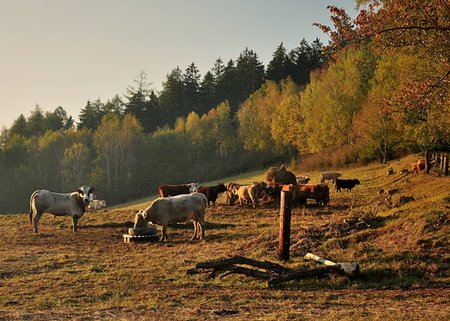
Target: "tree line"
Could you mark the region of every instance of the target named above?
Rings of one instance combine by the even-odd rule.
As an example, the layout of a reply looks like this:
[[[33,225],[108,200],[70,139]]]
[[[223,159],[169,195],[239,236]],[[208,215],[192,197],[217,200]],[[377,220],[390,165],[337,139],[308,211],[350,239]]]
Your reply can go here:
[[[193,62],[184,72],[178,67],[171,72],[159,93],[151,91],[144,74],[139,75],[134,85],[128,88],[123,98],[116,96],[106,102],[91,101],[81,110],[77,127],[61,108],[45,115],[37,107],[28,119],[21,115],[9,129],[4,129],[1,136],[0,175],[4,183],[0,187],[2,197],[1,212],[25,211],[24,199],[35,189],[70,190],[89,181],[111,203],[154,194],[158,184],[210,180],[289,159],[301,159],[307,154],[324,152],[323,167],[377,160],[384,162],[405,153],[450,149],[450,102],[448,90],[450,67],[450,9],[444,1],[416,0],[367,1],[359,0],[360,11],[356,19],[351,19],[343,9],[329,7],[334,26],[317,25],[330,35],[331,41],[321,52],[318,40],[311,45],[302,40],[299,47],[287,53],[282,44],[275,51],[272,59],[265,68],[252,50],[245,49],[236,60],[224,64],[219,58],[202,80]],[[60,125],[50,128],[50,123]]]
[[[29,116],[20,115],[9,128],[3,128],[0,138],[0,176],[4,182],[11,182],[0,187],[0,194],[3,201],[0,205],[0,212],[14,212],[27,210],[27,198],[34,189],[43,188],[56,191],[72,191],[79,185],[88,183],[95,186],[100,197],[108,199],[109,203],[118,203],[138,197],[154,194],[157,186],[162,183],[179,183],[189,181],[203,181],[250,169],[280,158],[281,154],[274,155],[269,151],[245,152],[238,133],[239,124],[235,116],[240,105],[265,82],[271,79],[275,81],[290,77],[304,86],[308,81],[310,72],[326,62],[321,49],[322,45],[318,39],[310,45],[303,39],[298,47],[288,52],[280,43],[266,69],[253,50],[246,48],[236,60],[230,60],[225,64],[219,57],[212,68],[203,77],[193,62],[183,71],[178,66],[169,73],[160,93],[153,90],[144,73],[140,73],[132,86],[127,87],[124,96],[116,95],[104,103],[98,99],[89,101],[80,111],[78,124],[60,106],[52,112],[45,112],[37,105]]]

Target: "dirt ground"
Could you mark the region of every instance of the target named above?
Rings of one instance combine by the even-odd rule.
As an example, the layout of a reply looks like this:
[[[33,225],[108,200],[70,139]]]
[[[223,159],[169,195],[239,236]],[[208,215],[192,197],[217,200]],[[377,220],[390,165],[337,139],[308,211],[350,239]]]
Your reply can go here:
[[[189,241],[192,231],[191,224],[169,227],[169,239],[166,243],[146,242],[124,244],[122,236],[133,223],[134,209],[88,213],[81,219],[79,233],[71,232],[69,219],[44,215],[41,221],[41,232],[36,236],[30,229],[27,215],[0,215],[0,232],[4,240],[0,245],[0,319],[7,320],[265,320],[448,320],[450,316],[450,288],[446,282],[410,282],[406,287],[399,283],[378,286],[358,280],[350,281],[343,277],[331,277],[324,280],[293,281],[274,289],[268,287],[266,282],[239,275],[230,275],[222,279],[206,279],[206,275],[186,275],[186,271],[199,262],[238,255],[275,262],[291,267],[302,266],[305,252],[301,244],[305,229],[326,224],[347,216],[350,202],[354,207],[356,202],[349,199],[352,194],[344,194],[341,198],[333,200],[328,208],[320,208],[310,205],[305,209],[294,209],[292,213],[292,249],[290,262],[279,262],[277,256],[279,209],[271,204],[256,209],[222,205],[207,209],[206,241]],[[364,258],[361,263],[361,274],[365,274]]]

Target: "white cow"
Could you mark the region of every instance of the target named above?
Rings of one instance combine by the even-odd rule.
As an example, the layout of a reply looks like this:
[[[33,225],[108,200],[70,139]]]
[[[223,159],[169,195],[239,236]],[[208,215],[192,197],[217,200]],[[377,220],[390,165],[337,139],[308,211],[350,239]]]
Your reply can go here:
[[[205,195],[201,193],[194,193],[190,194],[185,194],[167,197],[161,197],[153,201],[150,206],[143,210],[142,209],[136,214],[134,228],[138,228],[147,227],[147,223],[150,222],[162,226],[162,234],[159,241],[163,241],[167,240],[167,228],[170,223],[182,223],[190,221],[193,221],[194,227],[194,233],[191,240],[196,239],[202,240],[204,238],[205,212],[206,214],[207,199]]]
[[[30,200],[30,210],[29,214],[30,224],[34,224],[34,229],[35,233],[38,233],[38,224],[41,217],[44,212],[52,214],[56,216],[71,216],[73,221],[73,231],[76,232],[78,219],[83,216],[86,208],[92,200],[94,189],[91,187],[86,185],[81,187],[76,191],[71,193],[56,193],[45,190],[38,190],[32,193]]]
[[[334,183],[336,179],[342,176],[342,173],[340,172],[323,172],[322,174],[321,183],[323,183],[327,180],[332,180],[333,182]]]

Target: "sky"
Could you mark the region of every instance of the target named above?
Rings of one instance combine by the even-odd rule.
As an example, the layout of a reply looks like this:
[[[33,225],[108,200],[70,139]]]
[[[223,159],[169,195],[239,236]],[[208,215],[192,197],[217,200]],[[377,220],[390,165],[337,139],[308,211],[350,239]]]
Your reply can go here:
[[[202,76],[211,69],[214,63],[219,57],[225,62],[231,59],[236,60],[246,48],[255,51],[262,63],[267,66],[280,42],[289,51],[297,47],[303,38],[310,43],[318,37],[325,44],[330,39],[312,24],[317,21],[331,26],[330,15],[326,7],[331,4],[345,9],[353,18],[356,14],[354,0],[92,0],[0,0],[0,128],[9,127],[20,114],[28,117],[37,104],[44,111],[53,111],[60,105],[77,121],[79,113],[89,100],[100,99],[103,103],[117,94],[122,97],[128,87],[134,85],[134,81],[141,72],[145,72],[153,90],[160,91],[168,73],[178,66],[184,71],[191,62],[195,64]]]

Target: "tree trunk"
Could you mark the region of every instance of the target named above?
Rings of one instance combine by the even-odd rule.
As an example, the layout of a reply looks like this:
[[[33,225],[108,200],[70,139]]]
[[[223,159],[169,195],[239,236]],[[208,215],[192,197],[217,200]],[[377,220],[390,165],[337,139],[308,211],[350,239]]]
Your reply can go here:
[[[431,168],[430,169],[430,164],[429,160],[430,156],[429,150],[426,150],[424,155],[425,161],[425,171],[428,175],[429,173],[429,172]]]

